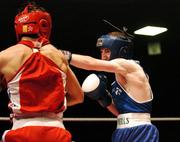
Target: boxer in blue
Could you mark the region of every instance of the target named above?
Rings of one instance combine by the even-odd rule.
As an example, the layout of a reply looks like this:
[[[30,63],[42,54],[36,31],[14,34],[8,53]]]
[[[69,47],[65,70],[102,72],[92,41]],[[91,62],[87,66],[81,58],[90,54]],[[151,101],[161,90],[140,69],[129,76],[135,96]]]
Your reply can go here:
[[[151,111],[152,107],[153,95],[149,81],[148,75],[146,74],[138,61],[132,59],[133,47],[132,37],[131,39],[125,32],[121,32],[111,32],[106,35],[102,35],[97,41],[97,46],[101,51],[101,60],[96,59],[89,56],[85,56],[76,54],[72,54],[70,64],[82,69],[91,70],[114,72],[115,74],[115,81],[111,84],[112,90],[110,93],[107,89],[107,79],[105,75],[100,75],[92,74],[87,77],[82,84],[82,88],[87,96],[94,100],[98,101],[101,105],[101,106],[105,107],[115,115],[117,116],[117,129],[113,132],[112,137],[112,142],[159,142],[159,134],[158,130],[151,122]],[[105,60],[111,60],[109,61],[103,61]]]

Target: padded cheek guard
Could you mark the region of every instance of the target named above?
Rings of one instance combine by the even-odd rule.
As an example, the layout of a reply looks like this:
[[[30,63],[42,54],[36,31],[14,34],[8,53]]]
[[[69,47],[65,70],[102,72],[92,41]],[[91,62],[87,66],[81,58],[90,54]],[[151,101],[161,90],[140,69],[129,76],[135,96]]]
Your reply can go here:
[[[97,41],[97,42],[96,46],[100,48],[106,48],[110,49],[111,53],[110,59],[112,60],[113,59],[121,57],[121,58],[125,58],[127,59],[132,58],[132,41],[130,39],[126,38],[122,38],[116,37],[109,35],[102,35]]]
[[[52,25],[51,16],[47,12],[39,11],[35,11],[29,12],[31,13],[26,12],[26,7],[25,9],[22,13],[18,14],[15,18],[15,28],[17,39],[20,40],[20,37],[23,35],[37,35],[38,37],[42,37],[48,39],[49,39],[51,31]]]

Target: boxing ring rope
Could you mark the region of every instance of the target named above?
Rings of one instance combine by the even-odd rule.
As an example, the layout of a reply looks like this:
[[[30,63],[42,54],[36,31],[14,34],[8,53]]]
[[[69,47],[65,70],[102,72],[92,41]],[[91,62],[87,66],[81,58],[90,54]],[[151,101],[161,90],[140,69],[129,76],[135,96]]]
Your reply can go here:
[[[62,120],[67,121],[102,121],[100,122],[105,121],[117,121],[117,118],[65,118]],[[156,118],[151,118],[151,121],[180,121],[180,117],[158,117]]]
[[[63,118],[63,121],[79,122],[82,121],[90,122],[97,121],[95,122],[99,121],[97,122],[102,121],[100,122],[107,121],[105,122],[110,121],[117,121],[117,118],[104,118],[106,117],[100,118],[94,118],[96,117],[90,118],[79,118],[69,117],[65,117],[67,118]],[[151,118],[151,121],[180,121],[180,117],[153,117],[155,118]],[[8,121],[11,119],[8,117],[0,117],[0,121]]]

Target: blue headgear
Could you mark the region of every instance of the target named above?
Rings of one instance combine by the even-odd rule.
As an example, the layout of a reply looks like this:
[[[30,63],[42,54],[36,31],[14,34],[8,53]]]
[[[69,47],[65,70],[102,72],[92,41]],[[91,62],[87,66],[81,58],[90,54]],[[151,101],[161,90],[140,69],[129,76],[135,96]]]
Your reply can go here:
[[[110,60],[112,59],[119,58],[123,58],[128,59],[132,58],[132,52],[133,52],[132,50],[133,44],[131,39],[125,36],[119,37],[117,37],[109,35],[103,35],[99,38],[98,38],[96,46],[100,48],[106,48],[110,49],[111,53]]]

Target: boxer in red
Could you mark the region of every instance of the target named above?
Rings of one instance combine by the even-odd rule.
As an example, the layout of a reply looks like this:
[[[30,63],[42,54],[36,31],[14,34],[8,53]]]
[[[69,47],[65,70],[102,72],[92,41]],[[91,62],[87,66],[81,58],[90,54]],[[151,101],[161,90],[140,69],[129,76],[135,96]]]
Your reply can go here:
[[[18,43],[0,52],[0,71],[1,81],[5,80],[0,84],[6,84],[8,93],[10,100],[9,106],[12,110],[13,124],[12,129],[5,131],[2,138],[3,142],[71,142],[71,135],[69,131],[65,129],[62,119],[63,119],[63,112],[66,110],[67,106],[71,106],[83,102],[84,96],[79,83],[75,75],[69,66],[67,61],[62,53],[51,44],[49,40],[52,26],[50,14],[40,7],[30,2],[21,12],[16,15],[15,20],[15,29]]]

